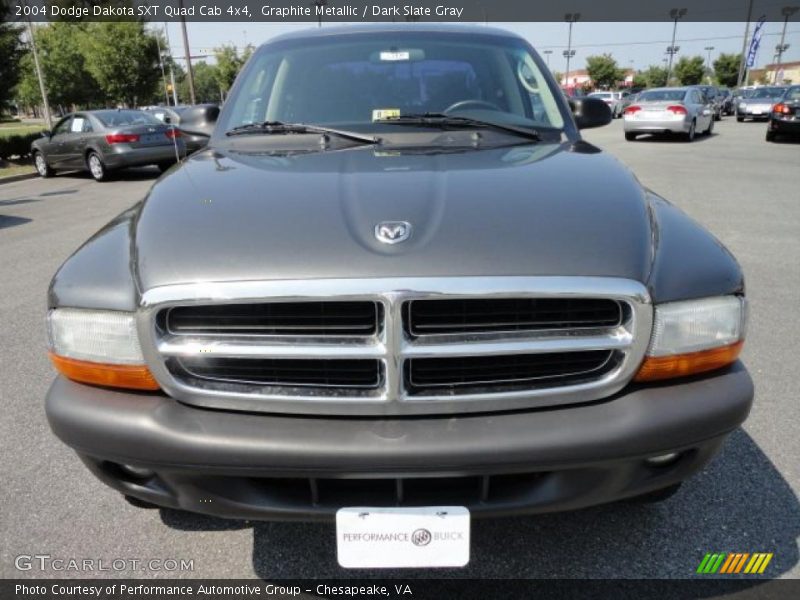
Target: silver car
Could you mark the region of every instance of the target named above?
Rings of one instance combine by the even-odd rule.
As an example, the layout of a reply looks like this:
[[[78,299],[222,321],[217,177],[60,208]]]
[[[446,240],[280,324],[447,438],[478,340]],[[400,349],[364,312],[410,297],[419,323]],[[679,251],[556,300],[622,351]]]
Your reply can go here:
[[[611,91],[602,91],[589,94],[589,97],[597,98],[604,101],[608,105],[611,110],[613,118],[617,118],[619,113],[620,97],[619,93]]]
[[[634,141],[639,134],[654,133],[673,133],[682,135],[686,141],[692,141],[697,133],[710,135],[713,129],[714,121],[713,105],[698,88],[681,87],[679,88],[657,88],[641,92],[636,102],[625,108],[623,115],[625,136],[627,141]]]
[[[764,86],[751,90],[738,100],[736,107],[736,116],[737,122],[741,122],[748,118],[755,120],[760,119],[768,120],[773,105],[778,102],[787,89],[781,86]]]

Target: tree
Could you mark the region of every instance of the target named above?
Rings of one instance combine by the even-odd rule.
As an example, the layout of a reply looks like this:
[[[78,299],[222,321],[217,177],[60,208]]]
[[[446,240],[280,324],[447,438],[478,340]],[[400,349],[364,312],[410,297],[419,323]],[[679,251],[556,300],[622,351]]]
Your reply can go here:
[[[26,52],[21,40],[21,28],[14,24],[5,22],[4,17],[6,16],[8,4],[0,1],[0,58],[0,104],[0,113],[5,108],[13,96],[12,91],[19,81],[21,74],[21,61]]]
[[[87,69],[95,79],[106,98],[111,103],[135,106],[139,103],[150,101],[158,91],[161,74],[159,63],[158,44],[154,35],[147,31],[142,22],[95,22],[87,25],[86,34],[80,38]]]
[[[649,84],[647,77],[643,72],[638,72],[634,74],[632,84],[633,87],[640,88],[647,87]]]
[[[695,85],[701,83],[705,74],[705,64],[702,56],[695,56],[693,57],[681,57],[676,64],[674,68],[674,73],[682,85]]]
[[[249,45],[244,48],[241,58],[238,54],[236,47],[232,45],[225,45],[214,49],[215,59],[216,57],[217,80],[221,91],[226,95],[239,72],[247,60],[252,54],[254,50],[253,45]]]
[[[624,70],[619,68],[615,59],[609,53],[588,57],[586,61],[588,74],[595,86],[599,88],[608,88],[615,87],[617,83],[623,79],[625,75]]]
[[[47,26],[37,27],[35,34],[40,63],[47,89],[50,104],[64,109],[73,105],[88,106],[94,103],[98,98],[97,83],[86,68],[84,55],[81,50],[80,37],[84,32],[86,25],[63,22],[55,22]],[[36,77],[35,71],[29,70],[26,76]]]
[[[714,72],[718,83],[723,86],[730,87],[735,87],[738,82],[739,67],[742,59],[742,54],[728,54],[722,53],[713,63]]]
[[[646,83],[646,87],[661,87],[666,85],[667,72],[665,68],[654,65],[652,65],[640,73]]]
[[[198,103],[220,103],[220,90],[218,79],[217,67],[203,62],[199,62],[193,65],[193,71],[196,99]],[[181,73],[181,80],[178,86],[178,93],[181,98],[186,99],[190,97],[188,86],[188,81],[182,71]]]

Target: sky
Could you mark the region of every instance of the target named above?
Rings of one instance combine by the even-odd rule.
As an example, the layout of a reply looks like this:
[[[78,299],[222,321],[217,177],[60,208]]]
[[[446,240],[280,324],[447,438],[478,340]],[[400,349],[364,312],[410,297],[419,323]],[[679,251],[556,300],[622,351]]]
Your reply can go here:
[[[663,65],[666,47],[671,43],[673,22],[641,23],[607,23],[578,21],[573,27],[573,46],[577,53],[570,66],[571,70],[584,67],[586,56],[610,52],[622,68],[643,69],[650,65]],[[242,49],[247,44],[259,45],[276,35],[313,26],[308,23],[281,22],[237,23],[233,22],[213,23],[188,22],[187,27],[192,55],[212,54],[214,47],[229,43]],[[720,53],[741,53],[745,24],[742,22],[706,23],[700,22],[678,22],[676,43],[680,48],[677,57],[700,55],[707,59],[706,46],[713,46],[711,61]],[[564,72],[566,65],[562,52],[567,46],[567,23],[493,23],[488,24],[510,30],[523,36],[541,53],[546,50],[554,51],[549,56],[551,69]],[[764,27],[762,40],[757,59],[757,67],[774,61],[774,47],[779,43],[783,22],[767,22]],[[789,22],[785,40],[790,46],[783,56],[783,62],[800,61],[800,22]],[[179,23],[169,23],[168,32],[173,55],[178,58],[184,55]],[[335,27],[336,23],[328,25],[323,23],[323,27]]]

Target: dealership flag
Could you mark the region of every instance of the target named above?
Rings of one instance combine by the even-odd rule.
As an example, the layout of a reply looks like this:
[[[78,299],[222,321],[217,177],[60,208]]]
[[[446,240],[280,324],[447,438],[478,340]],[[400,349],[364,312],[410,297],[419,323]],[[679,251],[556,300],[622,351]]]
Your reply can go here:
[[[762,29],[765,23],[766,16],[762,16],[755,27],[749,48],[747,58],[747,67],[752,68],[755,64],[756,57],[759,47],[762,33]]]

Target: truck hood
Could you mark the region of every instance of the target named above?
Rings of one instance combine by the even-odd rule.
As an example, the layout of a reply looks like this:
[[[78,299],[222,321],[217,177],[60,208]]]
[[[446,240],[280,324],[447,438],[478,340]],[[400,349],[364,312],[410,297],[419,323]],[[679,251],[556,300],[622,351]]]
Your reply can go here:
[[[140,291],[170,284],[211,281],[412,276],[567,275],[623,277],[645,282],[651,265],[653,236],[645,190],[625,167],[593,146],[580,141],[577,145],[544,143],[500,148],[451,152],[381,150],[371,146],[335,151],[278,156],[209,149],[197,154],[155,184],[136,218],[133,259]],[[406,242],[388,245],[375,239],[375,226],[384,221],[408,221],[414,230]]]

